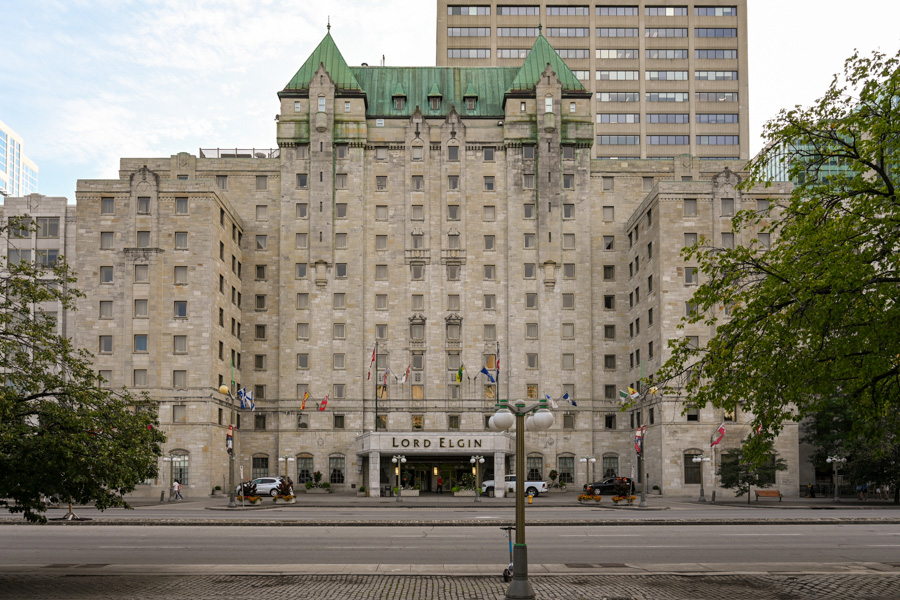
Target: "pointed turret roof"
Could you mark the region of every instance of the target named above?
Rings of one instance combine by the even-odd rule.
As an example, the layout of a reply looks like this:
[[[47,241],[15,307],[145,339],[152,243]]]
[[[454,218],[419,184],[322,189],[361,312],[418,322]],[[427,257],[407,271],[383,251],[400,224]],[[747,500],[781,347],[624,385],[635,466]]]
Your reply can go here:
[[[508,91],[513,92],[532,91],[549,63],[552,69],[556,74],[561,83],[563,92],[572,91],[586,92],[585,88],[543,35],[539,33],[531,50],[515,77]]]
[[[323,65],[335,84],[338,91],[362,91],[361,87],[333,40],[330,36],[330,26],[327,34],[286,86],[284,90],[308,90],[309,84],[320,65]]]

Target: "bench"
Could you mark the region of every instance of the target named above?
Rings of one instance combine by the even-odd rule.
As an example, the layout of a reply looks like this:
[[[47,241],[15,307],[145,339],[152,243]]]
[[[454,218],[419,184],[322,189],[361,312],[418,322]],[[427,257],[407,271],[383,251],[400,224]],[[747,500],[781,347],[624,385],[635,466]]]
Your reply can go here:
[[[780,502],[783,496],[779,490],[754,490],[756,495],[756,501],[758,501],[760,497],[769,498],[778,498]]]

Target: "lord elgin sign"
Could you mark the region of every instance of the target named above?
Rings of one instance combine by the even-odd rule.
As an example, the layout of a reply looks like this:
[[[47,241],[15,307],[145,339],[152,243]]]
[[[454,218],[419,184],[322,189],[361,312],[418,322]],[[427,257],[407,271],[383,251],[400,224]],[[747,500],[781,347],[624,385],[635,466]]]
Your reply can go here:
[[[421,438],[392,437],[392,448],[420,448],[427,449],[431,448],[440,449],[478,449],[482,448],[482,440],[477,438],[453,438],[449,437]]]

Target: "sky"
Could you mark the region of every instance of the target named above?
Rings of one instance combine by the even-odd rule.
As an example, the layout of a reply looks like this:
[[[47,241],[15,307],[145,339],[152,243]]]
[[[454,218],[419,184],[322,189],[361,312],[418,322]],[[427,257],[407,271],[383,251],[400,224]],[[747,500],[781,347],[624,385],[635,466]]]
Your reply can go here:
[[[436,1],[425,0],[0,0],[4,36],[0,52],[0,119],[24,139],[24,153],[39,166],[39,193],[66,197],[74,203],[76,179],[116,178],[120,157],[166,157],[184,151],[197,155],[199,148],[275,148],[275,116],[279,109],[277,95],[321,40],[330,17],[332,35],[348,64],[380,64],[383,55],[389,66],[434,66],[435,58]],[[761,126],[781,109],[814,103],[856,48],[865,55],[875,50],[895,55],[900,47],[900,4],[895,0],[748,0],[751,155],[762,147]]]

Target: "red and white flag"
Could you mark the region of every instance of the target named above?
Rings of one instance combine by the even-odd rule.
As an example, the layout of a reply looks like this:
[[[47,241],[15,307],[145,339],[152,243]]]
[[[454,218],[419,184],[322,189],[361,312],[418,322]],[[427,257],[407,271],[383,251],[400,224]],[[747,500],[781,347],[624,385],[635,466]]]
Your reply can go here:
[[[323,412],[326,408],[328,401],[329,396],[327,394],[326,396],[320,404],[319,402],[318,410]]]
[[[725,427],[725,423],[723,422],[716,431],[711,437],[710,447],[716,446],[721,442],[725,435],[726,430]]]
[[[646,425],[644,425],[635,432],[635,439],[634,443],[635,449],[637,454],[641,454],[643,449],[643,437],[645,433],[646,429]]]
[[[368,373],[367,374],[367,380],[369,380],[371,376],[371,368],[375,361],[377,348],[377,344],[376,346],[373,350],[372,358],[371,359]]]
[[[408,365],[407,369],[401,381],[401,383],[405,383],[408,379],[410,373],[411,365]]]

